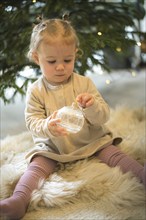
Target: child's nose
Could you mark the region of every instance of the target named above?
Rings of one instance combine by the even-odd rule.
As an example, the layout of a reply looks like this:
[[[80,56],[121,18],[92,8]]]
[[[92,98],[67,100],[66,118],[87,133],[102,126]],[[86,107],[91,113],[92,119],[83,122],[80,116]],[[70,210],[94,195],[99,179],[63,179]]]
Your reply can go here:
[[[56,66],[56,70],[64,70],[64,65],[61,63]]]

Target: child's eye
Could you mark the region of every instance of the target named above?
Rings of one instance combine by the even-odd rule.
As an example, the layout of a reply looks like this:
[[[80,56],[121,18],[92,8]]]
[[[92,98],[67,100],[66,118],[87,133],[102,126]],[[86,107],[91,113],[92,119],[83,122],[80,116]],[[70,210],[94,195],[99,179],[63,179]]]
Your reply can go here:
[[[65,63],[67,63],[71,62],[71,60],[64,60]]]
[[[57,61],[54,60],[52,61],[46,61],[50,64],[53,64]]]

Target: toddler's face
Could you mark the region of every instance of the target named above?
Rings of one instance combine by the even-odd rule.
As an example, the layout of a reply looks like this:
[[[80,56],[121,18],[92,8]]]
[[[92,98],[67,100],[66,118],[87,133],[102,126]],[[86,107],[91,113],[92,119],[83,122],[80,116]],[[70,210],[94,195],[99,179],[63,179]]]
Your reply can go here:
[[[62,83],[66,81],[71,75],[73,71],[74,67],[75,57],[76,51],[75,44],[71,44],[69,45],[61,43],[63,42],[58,42],[54,44],[51,44],[51,45],[44,42],[42,42],[39,47],[36,57],[37,62],[39,65],[43,74],[47,80],[47,81],[53,85]]]

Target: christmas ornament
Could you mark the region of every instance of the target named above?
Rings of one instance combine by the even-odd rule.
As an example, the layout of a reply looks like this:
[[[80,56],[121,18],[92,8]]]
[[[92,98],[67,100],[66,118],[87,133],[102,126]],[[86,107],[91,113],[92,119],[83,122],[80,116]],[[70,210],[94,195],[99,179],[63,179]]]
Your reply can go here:
[[[56,117],[61,119],[61,122],[59,123],[58,124],[63,127],[69,132],[71,133],[75,133],[79,132],[82,128],[84,123],[84,118],[82,110],[80,109],[77,103],[73,102],[71,106],[65,106],[62,108],[58,110]]]

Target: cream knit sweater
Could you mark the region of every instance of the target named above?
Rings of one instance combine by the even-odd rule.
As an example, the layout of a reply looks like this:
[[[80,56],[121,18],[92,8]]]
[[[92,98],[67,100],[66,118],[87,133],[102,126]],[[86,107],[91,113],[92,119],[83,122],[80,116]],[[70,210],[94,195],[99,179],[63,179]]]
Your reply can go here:
[[[46,156],[46,157],[62,162],[67,162],[82,159],[88,157],[92,155],[99,150],[111,144],[117,144],[121,142],[121,138],[113,138],[111,132],[103,125],[108,121],[110,113],[109,108],[107,104],[101,96],[97,89],[91,80],[88,78],[75,73],[73,73],[67,83],[57,86],[53,86],[48,83],[46,79],[42,76],[30,86],[27,93],[25,115],[27,129],[31,131],[35,145],[32,149],[26,156],[29,162],[33,155],[37,154]],[[82,130],[74,134],[70,134],[66,136],[55,137],[49,132],[48,125],[49,116],[55,111],[65,106],[70,106],[75,99],[78,94],[86,92],[93,94],[95,99],[94,104],[90,107],[83,109],[85,120]]]

